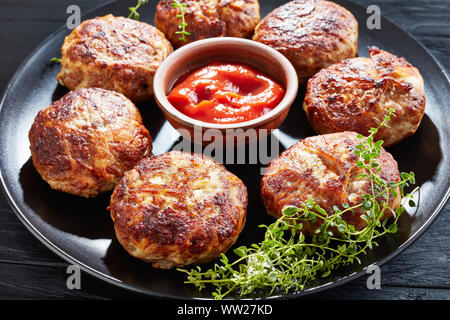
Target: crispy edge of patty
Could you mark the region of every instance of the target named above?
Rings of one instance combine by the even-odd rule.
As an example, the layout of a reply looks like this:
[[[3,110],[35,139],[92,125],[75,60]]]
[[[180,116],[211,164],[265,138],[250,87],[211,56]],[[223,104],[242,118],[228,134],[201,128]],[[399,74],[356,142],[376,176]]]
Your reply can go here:
[[[142,123],[141,115],[132,102],[124,96],[115,92],[97,88],[73,90],[48,107],[38,112],[29,132],[29,138],[33,164],[40,175],[53,189],[86,197],[95,197],[101,192],[112,190],[125,171],[130,169],[143,157],[151,153],[152,145],[152,140],[149,133]],[[117,121],[119,116],[129,121],[125,123]],[[124,144],[124,141],[131,141],[131,144]],[[97,128],[103,128],[100,133]],[[108,129],[105,133],[104,127]],[[87,109],[81,112],[83,108]]]
[[[245,223],[248,197],[246,188],[242,181],[212,159],[195,154],[173,151],[168,153],[145,158],[132,170],[126,173],[113,192],[110,207],[111,215],[119,242],[132,256],[151,263],[157,268],[169,268],[177,266],[206,263],[217,257],[235,242]],[[191,195],[196,190],[209,189],[201,184],[209,171],[218,174],[223,190],[210,195],[203,201],[196,202]],[[152,179],[164,179],[167,170],[171,175],[167,184],[152,184]],[[189,162],[190,166],[179,166],[175,163],[179,159]],[[192,186],[200,180],[199,189],[191,190]],[[180,186],[181,182],[189,183]],[[210,210],[220,210],[215,213]]]
[[[277,218],[281,217],[283,208],[290,205],[301,207],[305,200],[314,200],[329,213],[333,213],[333,206],[341,207],[344,202],[352,206],[360,203],[363,195],[372,191],[367,179],[357,178],[363,171],[357,167],[358,158],[353,151],[360,142],[355,132],[342,132],[311,137],[301,140],[285,151],[277,158],[271,161],[261,182],[261,195],[268,214]],[[381,169],[379,175],[389,183],[393,181],[397,182],[400,178],[397,163],[391,154],[382,149],[381,153],[378,159]],[[354,214],[348,212],[342,216],[347,223],[354,225],[356,229],[362,229],[367,223],[360,217],[362,212],[354,209]],[[315,231],[320,225],[319,219],[316,223],[305,222],[302,232],[306,235],[313,235]],[[400,193],[397,187],[397,198],[391,194],[390,207],[395,210],[400,204]],[[310,155],[310,159],[299,154],[303,151]],[[388,219],[392,214],[389,210],[383,218]],[[316,176],[319,172],[322,176]],[[321,172],[322,167],[326,169]],[[303,163],[305,168],[301,168]]]
[[[414,134],[419,126],[424,114],[426,102],[423,80],[419,70],[402,58],[373,46],[368,48],[370,57],[360,57],[349,59],[321,70],[309,80],[303,106],[312,127],[319,134],[347,131],[355,131],[364,135],[368,135],[370,127],[377,127],[379,123],[387,112],[386,108],[394,108],[394,114],[389,123],[389,127],[382,127],[375,136],[375,140],[384,140],[385,147],[394,145]]]
[[[259,5],[259,1],[255,0],[222,0],[194,1],[186,1],[185,14],[185,20],[187,24],[186,30],[191,34],[186,37],[187,41],[180,40],[180,35],[175,32],[180,31],[178,27],[182,21],[177,16],[180,10],[172,7],[172,1],[166,0],[160,0],[156,8],[155,24],[159,29],[163,31],[172,44],[177,48],[191,42],[207,38],[227,36],[248,38],[253,34],[254,30],[260,19]],[[243,6],[238,5],[243,3]]]
[[[303,84],[320,69],[345,59],[355,57],[358,50],[358,24],[352,13],[335,3],[329,1],[319,0],[310,1],[303,0],[301,1],[291,1],[277,8],[267,15],[256,27],[253,40],[257,41],[270,46],[286,56],[294,66],[298,74],[300,84]]]
[[[158,67],[173,50],[172,46],[161,31],[149,24],[122,17],[117,17],[110,14],[106,16],[85,20],[66,37],[61,49],[62,56],[61,63],[62,68],[57,77],[58,82],[72,90],[89,87],[99,87],[121,93],[137,103],[150,99],[153,94],[153,77]]]

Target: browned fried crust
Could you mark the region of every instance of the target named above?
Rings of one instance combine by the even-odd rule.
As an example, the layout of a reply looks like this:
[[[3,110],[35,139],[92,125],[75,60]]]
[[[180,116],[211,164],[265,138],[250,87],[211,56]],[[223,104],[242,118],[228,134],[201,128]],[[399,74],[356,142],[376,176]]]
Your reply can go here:
[[[200,155],[173,151],[168,153],[143,159],[133,170],[127,172],[115,189],[111,198],[110,210],[118,240],[132,256],[152,263],[155,268],[170,268],[176,266],[205,263],[217,257],[234,244],[245,223],[247,202],[247,190],[242,181],[228,171],[221,165]]]
[[[258,0],[184,0],[179,2],[186,4],[185,11],[186,31],[190,32],[186,42],[179,39],[181,35],[177,34],[182,19],[176,16],[180,14],[180,9],[173,7],[171,0],[163,0],[158,3],[155,16],[155,25],[161,30],[176,48],[188,43],[198,40],[207,38],[225,36],[248,38],[253,34],[255,27],[260,20],[259,5]]]
[[[384,146],[390,146],[410,136],[417,130],[425,111],[425,97],[422,78],[419,71],[405,60],[385,51],[374,47],[369,48],[370,58],[364,58],[360,57],[347,60],[322,70],[309,80],[303,107],[312,126],[316,132],[320,134],[344,131],[355,131],[362,134],[367,135],[371,127],[378,127],[379,121],[383,119],[389,107],[394,109],[395,115],[389,123],[390,128],[382,128],[375,137],[376,140],[384,140]]]
[[[287,57],[296,69],[300,83],[305,83],[307,79],[323,68],[347,58],[355,57],[358,49],[358,23],[352,14],[344,8],[332,2],[319,0],[299,0],[289,2],[274,10],[265,17],[256,28],[253,39],[268,45],[277,50]]]
[[[151,153],[151,137],[142,123],[142,118],[133,103],[122,95],[114,92],[95,88],[89,88],[70,92],[47,108],[39,112],[35,119],[29,132],[30,147],[34,166],[42,177],[54,189],[65,192],[86,197],[93,197],[102,192],[113,189],[125,171],[129,170],[143,157]]]
[[[354,149],[360,142],[355,132],[337,133],[310,137],[300,141],[284,152],[276,159],[270,163],[261,183],[261,194],[268,213],[278,218],[282,213],[283,207],[291,205],[299,207],[307,200],[314,200],[329,213],[333,212],[333,206],[337,206],[342,209],[342,204],[346,203],[352,206],[361,203],[362,196],[371,192],[370,180],[358,176],[365,172],[357,166],[358,157],[354,153]],[[400,179],[397,163],[389,153],[383,149],[378,159],[381,168],[380,177],[389,183]],[[357,230],[362,229],[366,224],[364,220],[360,218],[361,210],[354,210],[354,214],[350,213],[344,213],[343,218],[347,223],[354,225]],[[320,224],[320,219],[315,223],[305,223],[302,232],[308,235],[312,235]],[[390,194],[390,207],[395,210],[400,204],[400,194],[397,187],[397,198]],[[383,219],[393,216],[391,212],[386,212]]]
[[[60,83],[72,90],[90,87],[98,87],[116,91],[123,94],[135,102],[142,102],[150,99],[153,94],[153,80],[155,72],[162,62],[173,50],[171,45],[162,32],[149,24],[122,17],[115,17],[110,14],[103,17],[99,17],[85,21],[67,36],[61,49],[62,53],[61,70],[57,78]]]

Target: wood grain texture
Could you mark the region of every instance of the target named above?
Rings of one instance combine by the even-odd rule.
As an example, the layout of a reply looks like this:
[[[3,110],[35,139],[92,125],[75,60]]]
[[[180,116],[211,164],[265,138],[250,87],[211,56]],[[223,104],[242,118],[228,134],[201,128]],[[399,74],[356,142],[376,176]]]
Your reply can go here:
[[[97,299],[142,298],[141,296],[105,283],[85,273],[82,274],[81,290],[69,290],[66,286],[68,264],[53,253],[37,240],[33,236],[19,220],[10,208],[4,196],[0,194],[0,299]],[[426,233],[409,248],[381,269],[381,290],[367,290],[365,276],[340,287],[307,297],[307,299],[401,299],[409,300],[422,299],[450,299],[450,234],[447,229],[450,224],[450,204],[447,203],[440,215]],[[100,5],[103,0],[0,0],[0,38],[1,42],[0,77],[0,88],[4,88],[14,72],[30,52],[42,41],[65,22],[67,6],[74,3],[78,4],[83,12]],[[366,0],[354,1],[364,6],[375,4],[379,6],[383,15],[409,32],[429,49],[446,70],[450,70],[450,0],[388,0],[384,1]],[[150,5],[154,5],[157,1],[150,1]]]

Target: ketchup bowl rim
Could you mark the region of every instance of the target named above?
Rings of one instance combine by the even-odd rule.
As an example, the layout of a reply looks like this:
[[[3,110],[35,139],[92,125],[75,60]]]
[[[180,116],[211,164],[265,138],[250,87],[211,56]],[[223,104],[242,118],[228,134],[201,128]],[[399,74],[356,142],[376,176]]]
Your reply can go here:
[[[165,59],[156,71],[154,78],[153,87],[155,100],[164,114],[168,114],[179,121],[185,126],[194,127],[200,127],[206,129],[240,129],[258,127],[275,119],[289,110],[297,95],[298,89],[298,77],[295,69],[289,60],[283,55],[274,49],[264,44],[251,40],[233,37],[218,37],[200,40],[190,43],[176,50]],[[277,106],[262,116],[247,121],[232,123],[214,123],[206,122],[192,118],[183,113],[176,108],[168,101],[167,97],[174,83],[183,74],[192,71],[194,67],[183,67],[175,70],[182,71],[176,79],[172,80],[169,85],[165,83],[169,76],[173,65],[177,64],[181,60],[192,54],[206,50],[218,45],[229,45],[230,51],[226,54],[232,57],[223,62],[240,62],[242,61],[232,59],[233,53],[242,57],[243,54],[238,54],[239,50],[244,46],[248,48],[250,46],[264,53],[266,57],[282,66],[281,72],[286,80],[285,83],[281,83],[285,89],[285,93],[283,98]],[[274,76],[262,68],[256,66],[250,62],[243,62],[258,69],[269,76]],[[212,55],[205,61],[203,66],[207,65],[209,61],[216,59],[223,60]]]

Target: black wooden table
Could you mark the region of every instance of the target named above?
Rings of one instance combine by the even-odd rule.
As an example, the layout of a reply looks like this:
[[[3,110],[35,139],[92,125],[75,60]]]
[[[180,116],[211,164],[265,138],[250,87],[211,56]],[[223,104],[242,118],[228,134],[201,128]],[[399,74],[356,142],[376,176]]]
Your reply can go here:
[[[69,290],[66,285],[68,264],[53,253],[30,234],[10,208],[4,196],[0,193],[0,299],[72,299],[76,298],[93,299],[140,298],[143,297],[109,285],[85,273],[82,273],[80,290]],[[393,260],[381,268],[381,290],[369,290],[366,285],[367,277],[363,277],[340,287],[311,296],[316,299],[446,299],[450,299],[450,203],[447,203],[439,217],[423,236],[409,248]],[[0,89],[3,90],[16,69],[31,51],[42,41],[65,22],[67,5],[76,4],[80,6],[82,13],[102,4],[105,0],[0,0]],[[360,0],[356,2],[366,6],[376,3],[381,9],[382,15],[404,28],[425,45],[447,70],[450,70],[450,0]]]

